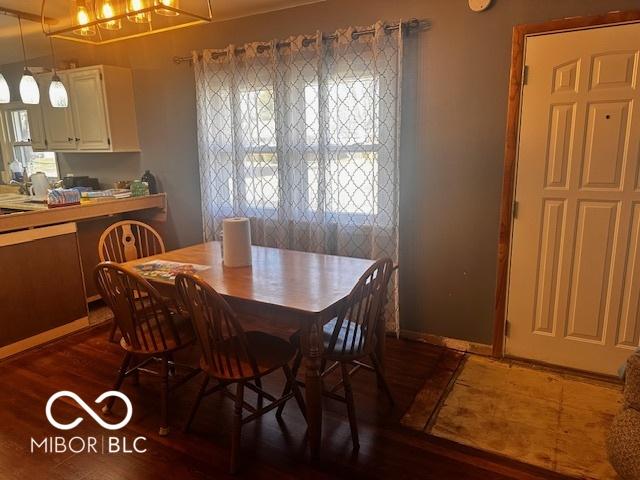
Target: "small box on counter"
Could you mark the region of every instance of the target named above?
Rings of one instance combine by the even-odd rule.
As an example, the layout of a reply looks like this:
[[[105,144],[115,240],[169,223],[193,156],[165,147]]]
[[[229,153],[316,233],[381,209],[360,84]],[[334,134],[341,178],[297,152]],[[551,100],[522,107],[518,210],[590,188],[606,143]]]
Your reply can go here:
[[[86,176],[72,176],[68,175],[62,179],[63,185],[64,188],[68,189],[77,187],[92,190],[100,190],[99,179]]]
[[[108,189],[110,190],[95,191],[81,192],[81,202],[89,202],[106,201],[119,199],[131,197],[132,195],[131,191],[126,189]]]
[[[48,196],[48,204],[49,208],[61,207],[75,205],[80,205],[80,192],[74,189],[54,189],[49,191]]]

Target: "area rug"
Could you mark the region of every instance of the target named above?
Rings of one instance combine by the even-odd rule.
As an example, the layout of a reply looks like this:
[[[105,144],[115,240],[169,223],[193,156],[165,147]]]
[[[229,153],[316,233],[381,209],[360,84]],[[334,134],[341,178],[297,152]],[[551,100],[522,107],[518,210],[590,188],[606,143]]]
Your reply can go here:
[[[607,459],[605,443],[606,433],[615,415],[622,407],[622,385],[575,376],[512,362],[471,355],[462,363],[457,376],[423,429],[426,433],[485,451],[495,453],[566,475],[588,479],[618,479]]]

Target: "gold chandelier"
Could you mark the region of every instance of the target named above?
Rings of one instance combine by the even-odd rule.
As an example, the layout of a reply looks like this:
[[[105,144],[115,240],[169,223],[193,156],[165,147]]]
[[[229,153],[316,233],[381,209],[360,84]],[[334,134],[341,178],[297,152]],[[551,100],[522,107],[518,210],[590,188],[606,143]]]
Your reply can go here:
[[[46,36],[59,38],[78,42],[94,44],[104,44],[211,22],[213,18],[211,0],[42,0],[41,21],[43,30]]]

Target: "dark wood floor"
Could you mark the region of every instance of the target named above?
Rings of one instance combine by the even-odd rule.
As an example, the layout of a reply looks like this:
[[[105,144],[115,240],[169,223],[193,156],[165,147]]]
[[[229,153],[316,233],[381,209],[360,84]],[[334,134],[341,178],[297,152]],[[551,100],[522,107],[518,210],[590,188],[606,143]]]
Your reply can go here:
[[[184,434],[180,430],[199,382],[193,382],[172,396],[173,430],[169,437],[158,437],[158,387],[153,378],[142,377],[140,386],[125,384],[123,391],[133,400],[134,412],[131,423],[116,434],[131,439],[141,435],[148,437],[146,454],[49,454],[29,452],[30,439],[52,435],[79,436],[101,436],[106,433],[70,399],[60,399],[53,410],[59,421],[70,421],[79,416],[87,417],[72,433],[55,431],[45,419],[46,399],[59,390],[72,390],[89,403],[110,387],[121,359],[120,346],[106,342],[108,328],[101,326],[4,362],[0,363],[0,479],[119,479],[199,479],[227,477],[229,432],[232,407],[230,400],[214,396],[207,398],[195,420],[192,433]],[[243,467],[237,478],[323,478],[524,479],[564,478],[548,472],[439,440],[404,428],[399,421],[442,353],[440,348],[409,341],[388,339],[387,371],[398,405],[392,410],[383,395],[378,395],[374,380],[367,371],[357,375],[354,382],[359,421],[361,450],[357,456],[352,456],[349,429],[343,404],[326,399],[323,435],[323,452],[320,461],[309,463],[305,450],[305,424],[293,401],[286,406],[283,424],[278,423],[272,413],[243,429]],[[283,382],[279,374],[274,374],[266,386],[279,392]],[[123,411],[123,407],[113,407],[116,416]]]

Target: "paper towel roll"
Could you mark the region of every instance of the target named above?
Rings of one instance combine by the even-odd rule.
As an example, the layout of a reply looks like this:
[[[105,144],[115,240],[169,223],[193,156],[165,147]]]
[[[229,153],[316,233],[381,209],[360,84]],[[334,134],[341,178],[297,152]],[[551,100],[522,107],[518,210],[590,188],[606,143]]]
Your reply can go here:
[[[251,236],[249,219],[237,217],[239,218],[231,218],[223,220],[223,262],[226,267],[239,267],[250,266],[252,262],[251,247]]]

